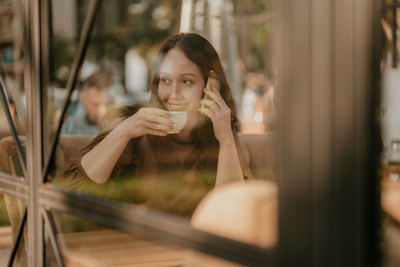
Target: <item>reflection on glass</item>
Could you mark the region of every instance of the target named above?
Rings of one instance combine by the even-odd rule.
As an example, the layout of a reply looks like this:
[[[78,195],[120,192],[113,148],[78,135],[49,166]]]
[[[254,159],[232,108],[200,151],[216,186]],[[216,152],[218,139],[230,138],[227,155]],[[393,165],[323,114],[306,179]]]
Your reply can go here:
[[[110,1],[101,1],[100,8],[96,14],[94,27],[76,86],[76,91],[73,95],[66,115],[70,118],[64,128],[62,134],[75,134],[96,135],[104,125],[100,120],[103,113],[107,110],[105,107],[122,105],[148,101],[147,85],[149,57],[153,51],[153,46],[160,42],[170,33],[177,23],[177,18],[172,14],[181,1],[164,1],[160,2],[152,1],[143,2],[131,1]],[[61,110],[66,100],[66,83],[70,74],[72,62],[77,48],[77,44],[87,15],[89,1],[68,2],[57,0],[52,0],[52,25],[50,82],[48,95],[49,99],[48,112],[50,124],[54,126],[58,122]],[[94,74],[99,72],[109,77],[102,78],[93,84],[88,86],[88,80]]]
[[[197,208],[191,219],[191,223],[195,228],[232,239],[266,248],[272,248],[277,244],[278,238],[278,211],[277,188],[275,184],[268,181],[258,180],[254,180],[243,183],[234,183],[218,187],[214,189],[205,197]]]
[[[10,257],[12,248],[15,242],[16,238],[18,234],[18,228],[22,219],[25,206],[24,201],[21,200],[6,194],[0,194],[0,266],[6,266]],[[19,252],[16,257],[16,261],[13,266],[26,266],[22,264],[25,259],[21,259],[26,256],[25,255],[20,247]],[[24,238],[20,244],[24,244]],[[19,265],[15,265],[15,263],[19,263]]]
[[[67,110],[67,116],[62,128],[61,135],[89,135],[93,137],[103,130],[107,120],[105,113],[111,113],[113,108],[131,104],[148,102],[149,98],[148,87],[148,67],[154,48],[158,44],[174,30],[179,21],[173,12],[180,6],[180,1],[117,1],[102,1],[96,17],[87,52],[84,56],[83,63],[70,104]],[[50,76],[48,96],[48,121],[49,132],[54,132],[60,118],[60,114],[66,99],[67,91],[65,87],[71,69],[71,65],[77,48],[77,44],[87,15],[89,1],[68,1],[52,0],[52,22],[50,64]],[[59,155],[56,160],[56,168],[60,168],[64,159]],[[52,134],[48,137],[51,145],[53,139]]]
[[[383,94],[381,106],[382,108],[382,135],[383,151],[381,160],[382,164],[381,169],[381,201],[383,213],[382,214],[383,236],[383,244],[384,266],[396,266],[400,260],[399,246],[397,241],[400,236],[400,213],[398,208],[400,205],[400,185],[399,181],[400,169],[400,155],[399,147],[400,133],[398,125],[398,102],[400,99],[400,95],[397,90],[400,83],[400,74],[399,69],[393,69],[388,67],[383,70]]]
[[[1,4],[2,12],[0,21],[0,73],[2,84],[1,84],[7,97],[6,106],[3,106],[3,98],[0,104],[0,139],[11,135],[11,129],[9,121],[9,116],[10,116],[16,131],[16,133],[21,135],[25,134],[26,125],[26,101],[23,80],[23,42],[21,8],[21,1],[16,0]]]
[[[68,266],[82,265],[87,266],[189,266],[207,266],[206,264],[211,262],[220,264],[223,263],[228,265],[207,265],[210,266],[235,266],[226,261],[202,254],[193,252],[187,249],[153,241],[103,226],[78,217],[62,213],[58,213],[56,217],[62,231],[58,235],[58,240],[62,245],[63,251],[62,251],[64,263]]]
[[[58,236],[59,243],[62,243],[64,262],[68,265],[87,263],[84,265],[113,266],[143,264],[143,266],[177,266],[181,265],[183,260],[183,250],[172,246],[164,245],[106,227],[92,222],[82,218],[58,212],[56,218],[60,227],[60,232]]]
[[[0,254],[1,252],[0,259],[1,259],[0,266],[6,266],[11,250],[13,243],[12,229],[11,228],[10,223],[7,212],[6,205],[4,201],[4,198],[2,194],[0,194]]]
[[[18,152],[16,144],[13,136],[8,136],[0,139],[0,172],[5,174],[14,176],[23,177],[24,175],[22,162]],[[25,153],[25,137],[21,136],[20,135],[19,139],[22,144],[22,153]]]
[[[61,135],[86,135],[95,136],[100,132],[106,122],[105,117],[108,107],[112,104],[112,100],[110,92],[110,88],[112,81],[111,73],[97,72],[90,75],[83,83],[79,100],[76,104],[76,109],[73,114],[70,114],[64,123],[61,130]]]
[[[216,1],[185,1],[182,5],[180,31],[185,32],[189,31],[199,33],[211,41],[219,53],[225,68],[228,79],[232,88],[233,95],[238,106],[239,116],[241,123],[241,132],[248,134],[261,134],[275,129],[274,86],[275,71],[272,56],[272,1],[235,1],[218,0]]]
[[[382,1],[382,16],[380,21],[385,38],[383,47],[383,56],[380,63],[382,91],[380,107],[381,130],[382,136],[381,142],[382,147],[381,168],[381,197],[380,195],[382,210],[382,240],[383,266],[389,267],[398,265],[400,261],[400,247],[398,241],[400,237],[400,181],[399,177],[400,173],[400,145],[399,108],[400,94],[398,89],[400,84],[399,53],[399,42],[394,48],[391,34],[397,30],[392,25],[400,23],[399,11],[397,11],[397,17],[393,17],[392,10],[397,7],[391,6],[392,1]]]
[[[164,42],[158,52],[150,85],[151,101],[146,105],[130,105],[119,110],[115,124],[98,136],[75,158],[67,162],[63,175],[64,180],[77,190],[100,190],[100,193],[109,194],[115,198],[138,204],[144,204],[152,208],[182,215],[190,215],[204,195],[214,186],[240,181],[251,176],[249,168],[244,161],[237,134],[238,127],[234,100],[216,51],[206,39],[197,34],[174,34]],[[185,127],[181,129],[175,128],[180,124]]]
[[[56,267],[61,266],[58,261],[58,260],[62,262],[62,261],[61,254],[60,256],[61,250],[58,246],[58,244],[53,244],[50,239],[50,232],[49,227],[46,223],[45,225],[44,230],[44,262],[45,262],[44,266],[49,267]],[[60,258],[56,257],[57,254]],[[55,232],[54,235],[56,234]]]
[[[3,106],[3,105],[0,104],[0,138],[3,138],[7,136],[10,136],[11,134],[10,126],[6,112]],[[10,111],[11,114],[11,109],[9,109]]]
[[[75,112],[69,114],[59,140],[53,184],[72,190],[179,215],[199,229],[266,248],[275,246],[277,238],[277,192],[275,184],[265,181],[275,179],[275,165],[272,134],[255,135],[239,134],[239,120],[242,86],[234,79],[255,76],[258,87],[273,88],[273,79],[266,76],[270,63],[265,62],[248,66],[239,74],[227,66],[232,60],[247,65],[252,50],[240,50],[241,54],[226,55],[223,51],[233,51],[234,43],[218,42],[206,30],[199,34],[177,34],[176,21],[171,16],[177,1],[130,2],[119,16],[127,19],[123,22],[101,11],[96,22],[95,39],[102,37],[109,46],[104,47],[102,42],[91,42],[82,71],[78,91],[70,107]],[[77,115],[89,122],[89,107],[84,107],[85,97],[89,95],[92,101],[98,99],[97,106],[106,106],[107,111],[100,124],[92,123],[101,133],[97,134],[70,125],[77,125]],[[262,91],[272,115],[271,124],[265,128],[265,115],[257,115],[260,133],[274,130],[274,98],[272,89]],[[237,11],[229,13],[242,21],[245,16],[261,18],[262,23],[268,23],[269,5],[245,13],[239,4]],[[63,231],[98,231],[100,226],[94,224],[72,223]],[[114,34],[141,37],[135,39],[134,44],[123,37],[118,45],[114,39],[107,39]],[[118,4],[105,1],[103,8],[115,9]],[[266,34],[262,26],[252,38]],[[254,186],[250,178],[263,180]],[[68,222],[68,216],[59,220]],[[256,111],[263,113],[264,106]],[[102,30],[110,35],[102,36]],[[238,39],[249,38],[245,34]],[[98,82],[90,82],[95,76]],[[99,24],[102,20],[110,23]],[[262,46],[268,41],[262,40]]]
[[[74,57],[76,53],[80,35],[83,27],[82,17],[85,18],[88,8],[89,1],[68,1],[52,0],[49,11],[51,20],[49,30],[50,37],[48,41],[49,51],[49,57],[48,80],[44,81],[47,86],[47,102],[45,106],[46,110],[44,113],[46,117],[44,121],[44,147],[46,158],[49,154],[52,148],[62,109],[65,103],[68,92],[66,85]],[[75,93],[71,102],[72,103],[68,110],[67,114],[76,109],[76,100],[77,96]],[[56,154],[56,165],[61,160]],[[78,13],[79,10],[82,14]]]
[[[272,7],[272,1],[234,1],[234,12],[238,42],[238,52],[239,56],[237,60],[238,68],[238,74],[240,78],[240,88],[237,100],[239,104],[239,117],[241,121],[241,132],[247,134],[261,134],[275,130],[276,113],[274,96],[275,90],[275,68],[272,55],[272,16],[273,12]]]
[[[204,34],[174,35],[178,25],[172,11],[180,5],[178,1],[114,3],[105,0],[96,20],[95,32],[83,65],[78,89],[70,107],[71,112],[64,123],[56,161],[55,184],[74,190],[137,205],[144,205],[153,209],[190,217],[200,202],[213,187],[249,178],[274,179],[274,162],[270,135],[254,139],[244,135],[238,136],[239,126],[238,116],[241,90],[235,79],[246,75],[250,70],[254,70],[257,86],[272,88],[272,78],[268,80],[264,74],[271,68],[271,63],[262,61],[267,58],[268,51],[262,51],[261,47],[268,42],[264,39],[270,30],[261,25],[269,23],[268,15],[271,10],[268,3],[249,9],[234,1],[235,10],[231,5],[224,10],[242,22],[245,16],[261,18],[257,25],[258,30],[251,34],[251,38],[242,32],[238,40],[249,39],[263,56],[261,61],[252,66],[248,58],[255,56],[246,49],[233,50],[237,37],[229,38],[230,42],[221,42],[227,33],[221,30],[219,38],[203,28],[197,30]],[[123,38],[119,44],[111,36],[138,36],[133,43]],[[268,94],[268,110],[274,113],[273,89]],[[262,104],[258,116],[259,129],[265,130]],[[228,63],[233,61],[243,62],[244,69],[232,69]],[[215,6],[215,12],[225,14],[222,6]],[[225,21],[221,27],[233,27],[237,25]],[[121,20],[105,10],[112,10],[125,20]],[[79,13],[81,7],[78,3],[72,10]],[[182,121],[183,129],[175,129]],[[268,152],[259,150],[268,145]],[[105,40],[100,43],[93,40]],[[223,51],[231,51],[229,55]]]
[[[12,266],[15,267],[24,267],[28,265],[27,262],[27,243],[28,243],[26,238],[27,234],[27,227],[25,224],[24,231],[24,236],[19,243]]]

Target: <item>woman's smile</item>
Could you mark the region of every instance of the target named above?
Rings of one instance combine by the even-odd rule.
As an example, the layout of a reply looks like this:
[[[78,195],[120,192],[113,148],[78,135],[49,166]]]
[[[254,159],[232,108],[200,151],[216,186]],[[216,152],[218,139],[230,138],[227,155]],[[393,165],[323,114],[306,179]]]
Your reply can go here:
[[[167,110],[172,111],[183,111],[187,109],[188,104],[185,102],[167,102],[166,105]]]

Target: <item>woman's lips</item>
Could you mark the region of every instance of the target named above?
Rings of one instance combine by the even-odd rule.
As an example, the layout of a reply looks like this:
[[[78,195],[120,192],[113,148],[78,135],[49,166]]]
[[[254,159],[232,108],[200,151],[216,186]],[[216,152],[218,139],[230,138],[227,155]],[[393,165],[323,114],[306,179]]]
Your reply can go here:
[[[169,103],[168,104],[168,109],[174,111],[180,111],[185,109],[186,105],[187,104]]]

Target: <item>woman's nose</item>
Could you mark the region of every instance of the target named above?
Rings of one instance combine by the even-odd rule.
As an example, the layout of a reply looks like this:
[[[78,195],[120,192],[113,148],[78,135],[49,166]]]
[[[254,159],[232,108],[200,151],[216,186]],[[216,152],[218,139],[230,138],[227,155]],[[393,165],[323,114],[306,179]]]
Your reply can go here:
[[[179,98],[181,95],[181,88],[179,84],[179,83],[174,82],[172,86],[172,89],[170,97],[177,98]]]

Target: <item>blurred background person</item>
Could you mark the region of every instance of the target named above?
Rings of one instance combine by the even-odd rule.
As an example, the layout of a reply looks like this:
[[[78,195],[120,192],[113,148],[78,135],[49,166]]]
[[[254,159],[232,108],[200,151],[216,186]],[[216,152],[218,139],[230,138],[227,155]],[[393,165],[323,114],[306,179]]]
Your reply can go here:
[[[275,87],[273,81],[268,77],[267,76],[265,83],[266,88],[265,92],[263,96],[263,121],[265,126],[265,130],[266,132],[271,131],[275,131],[276,129],[276,113],[275,98],[274,93],[275,95]]]
[[[84,82],[82,90],[80,94],[80,100],[76,112],[72,115],[68,117],[63,126],[61,132],[62,135],[72,134],[91,135],[97,135],[101,130],[104,124],[103,120],[107,110],[107,106],[111,104],[112,100],[110,92],[110,88],[112,84],[112,78],[110,74],[103,72],[96,72],[88,77]]]
[[[263,134],[265,130],[263,119],[263,85],[264,75],[256,72],[248,73],[245,79],[245,88],[243,92],[242,97],[240,113],[241,131],[247,134]]]

